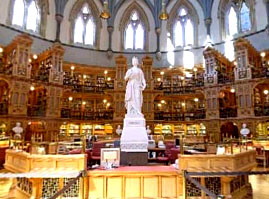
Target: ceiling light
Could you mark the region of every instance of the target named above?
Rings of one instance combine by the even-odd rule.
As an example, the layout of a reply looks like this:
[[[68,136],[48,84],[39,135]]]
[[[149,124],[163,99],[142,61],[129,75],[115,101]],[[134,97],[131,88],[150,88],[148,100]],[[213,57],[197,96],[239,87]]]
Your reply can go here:
[[[261,54],[261,57],[265,57],[266,53],[265,52],[261,52],[260,56]]]
[[[166,5],[165,0],[163,0],[162,3],[162,9],[160,14],[159,17],[160,20],[167,20],[169,17],[166,10]]]
[[[108,4],[108,0],[105,0],[104,3],[103,10],[100,16],[102,19],[109,19],[110,17],[109,9]]]

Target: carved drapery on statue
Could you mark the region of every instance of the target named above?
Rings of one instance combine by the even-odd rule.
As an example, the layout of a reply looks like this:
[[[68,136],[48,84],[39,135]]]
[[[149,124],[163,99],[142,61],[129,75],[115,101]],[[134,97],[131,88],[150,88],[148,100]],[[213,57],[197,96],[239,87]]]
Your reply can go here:
[[[134,57],[132,61],[133,65],[133,66],[130,70],[129,68],[125,76],[125,80],[128,81],[126,88],[125,99],[125,106],[127,110],[127,115],[132,117],[133,116],[142,116],[141,107],[142,109],[143,98],[142,91],[145,89],[146,85],[143,72],[140,68],[137,67],[138,63],[138,61],[136,57]]]

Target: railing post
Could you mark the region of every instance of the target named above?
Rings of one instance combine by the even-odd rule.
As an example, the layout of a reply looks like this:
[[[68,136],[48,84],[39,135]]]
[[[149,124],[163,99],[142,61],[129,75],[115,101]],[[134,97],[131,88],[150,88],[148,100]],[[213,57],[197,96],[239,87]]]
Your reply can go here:
[[[186,199],[187,199],[187,194],[186,183],[187,185],[185,174],[186,174],[186,170],[182,170],[182,180],[183,184],[182,182],[183,192],[183,197],[181,198]]]

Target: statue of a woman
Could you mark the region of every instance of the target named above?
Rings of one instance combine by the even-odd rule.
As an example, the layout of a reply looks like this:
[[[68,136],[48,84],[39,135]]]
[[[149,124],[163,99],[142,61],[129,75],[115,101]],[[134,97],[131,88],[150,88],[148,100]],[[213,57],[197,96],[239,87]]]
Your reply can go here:
[[[142,92],[146,87],[146,80],[145,82],[143,71],[139,68],[138,67],[138,60],[137,56],[132,58],[132,63],[133,67],[129,69],[128,70],[125,76],[125,80],[128,81],[126,88],[125,101],[125,106],[127,110],[127,115],[130,116],[143,116],[142,112],[141,111],[143,100]]]

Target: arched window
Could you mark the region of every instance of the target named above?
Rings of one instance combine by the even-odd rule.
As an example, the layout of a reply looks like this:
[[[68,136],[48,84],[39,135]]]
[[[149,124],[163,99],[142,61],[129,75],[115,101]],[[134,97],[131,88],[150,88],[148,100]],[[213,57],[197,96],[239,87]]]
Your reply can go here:
[[[187,9],[183,7],[182,7],[178,10],[178,14],[176,17],[174,24],[173,32],[174,38],[174,43],[175,47],[182,46],[193,45],[194,43],[194,31],[192,19],[191,19]]]
[[[127,23],[124,34],[125,35],[124,44],[124,48],[126,49],[139,50],[144,50],[145,38],[145,29],[142,21],[141,20],[137,11],[133,11],[131,15],[130,16],[129,20]]]
[[[170,33],[168,37],[170,38],[175,48],[182,47],[192,46],[197,45],[198,41],[197,37],[198,35],[198,31],[199,17],[196,10],[192,4],[187,0],[183,0],[179,1],[176,1],[176,2],[172,9],[171,9],[169,18],[167,22],[167,28],[169,32]]]
[[[90,8],[88,4],[86,2],[82,7],[80,11],[78,13],[74,23],[74,30],[73,39],[74,43],[82,44],[85,45],[94,46],[95,44],[96,27],[95,20],[93,16]]]
[[[14,0],[12,16],[12,25],[14,25],[26,30],[39,33],[40,32],[41,14],[40,8],[39,8],[37,0]]]
[[[254,23],[255,10],[254,7],[255,1],[249,0],[236,0],[238,1],[230,0],[222,0],[220,1],[219,10],[219,17],[221,18],[222,32],[224,40],[227,36],[232,37],[238,34],[246,33],[254,29],[255,24]]]

